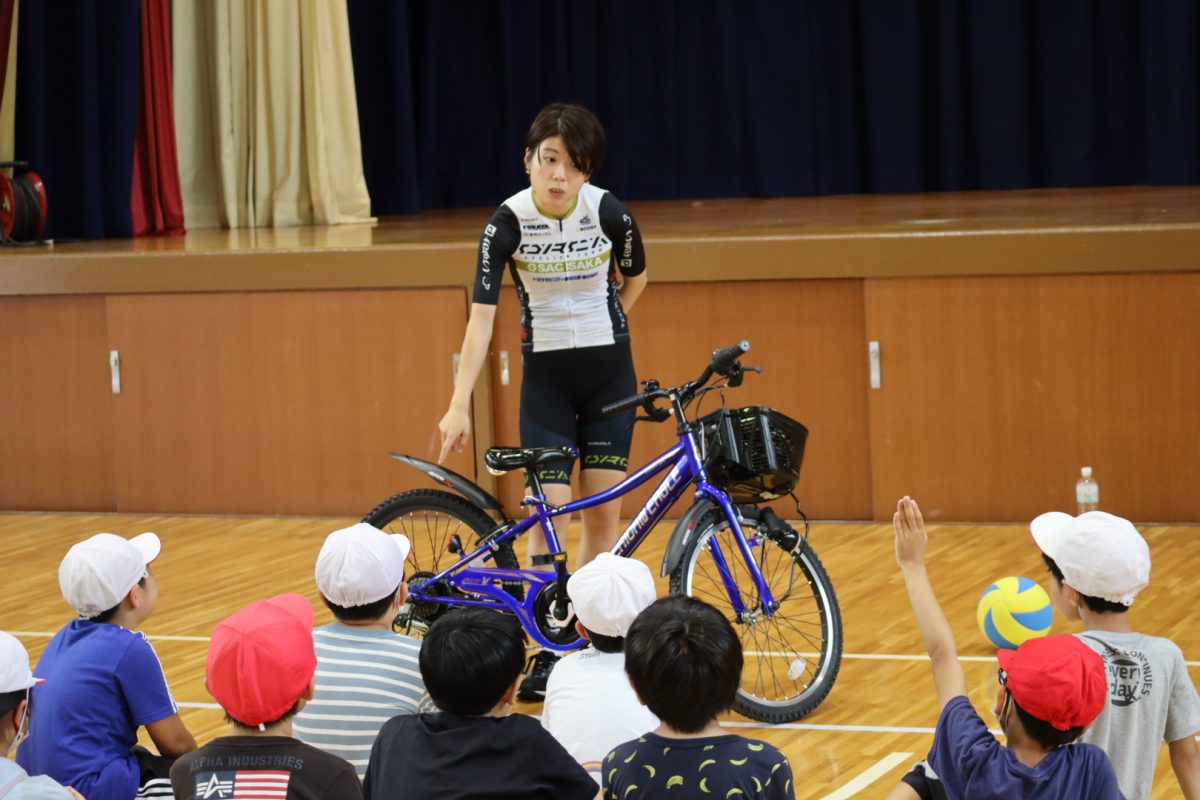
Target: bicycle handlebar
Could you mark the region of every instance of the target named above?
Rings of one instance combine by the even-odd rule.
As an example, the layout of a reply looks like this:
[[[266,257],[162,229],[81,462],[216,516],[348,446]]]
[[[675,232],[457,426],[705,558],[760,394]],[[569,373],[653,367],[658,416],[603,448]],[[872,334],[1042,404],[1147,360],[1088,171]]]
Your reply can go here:
[[[611,416],[633,408],[642,407],[650,414],[652,419],[666,419],[665,411],[655,414],[649,404],[655,399],[666,397],[676,394],[684,402],[688,401],[695,390],[704,385],[715,374],[740,381],[741,368],[739,358],[750,350],[750,343],[746,340],[741,340],[738,344],[714,350],[709,364],[697,379],[668,390],[658,388],[656,382],[646,382],[647,391],[604,405],[601,410],[602,416]]]

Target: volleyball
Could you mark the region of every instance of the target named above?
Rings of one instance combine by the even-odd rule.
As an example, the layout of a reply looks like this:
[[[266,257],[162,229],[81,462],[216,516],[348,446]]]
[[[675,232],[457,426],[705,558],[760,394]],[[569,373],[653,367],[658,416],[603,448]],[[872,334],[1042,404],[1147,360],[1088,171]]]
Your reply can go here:
[[[980,630],[997,649],[1015,649],[1029,639],[1044,635],[1050,630],[1053,617],[1052,604],[1046,591],[1034,581],[1024,577],[1011,576],[997,580],[984,591],[977,608],[977,619]]]

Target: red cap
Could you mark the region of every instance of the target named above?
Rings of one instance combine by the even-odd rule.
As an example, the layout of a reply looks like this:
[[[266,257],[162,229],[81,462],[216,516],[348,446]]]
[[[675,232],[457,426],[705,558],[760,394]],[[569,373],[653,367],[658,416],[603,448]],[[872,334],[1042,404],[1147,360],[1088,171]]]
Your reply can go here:
[[[1060,731],[1091,724],[1106,706],[1108,692],[1106,670],[1103,658],[1072,634],[1058,634],[1028,640],[1016,650],[999,650],[997,656],[1001,667],[1006,674],[1006,685],[1016,703],[1029,714],[1048,723]]]
[[[247,606],[219,623],[212,633],[206,664],[206,679],[208,690],[228,714],[239,723],[252,726],[275,721],[286,713],[305,691],[315,673],[316,659],[312,635],[314,612],[308,599],[298,594],[283,594]]]

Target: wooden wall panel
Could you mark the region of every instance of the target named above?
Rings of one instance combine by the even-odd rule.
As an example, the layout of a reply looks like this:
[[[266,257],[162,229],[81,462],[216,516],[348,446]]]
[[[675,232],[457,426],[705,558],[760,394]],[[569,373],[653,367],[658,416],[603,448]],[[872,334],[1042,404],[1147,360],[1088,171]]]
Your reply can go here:
[[[433,459],[437,454],[436,424],[449,401],[452,385],[450,347],[431,349],[434,343],[460,339],[466,323],[463,289],[436,290],[153,295],[109,297],[112,348],[121,349],[126,388],[115,404],[117,494],[121,511],[362,515],[392,492],[431,484],[424,476],[386,457],[393,450]],[[454,454],[447,466],[473,476],[474,470],[469,454]]]
[[[860,280],[674,284],[650,284],[630,315],[636,371],[640,380],[655,377],[664,385],[673,385],[698,376],[714,350],[748,338],[753,348],[743,363],[764,367],[763,375],[748,375],[743,387],[726,392],[728,406],[756,404],[773,406],[804,423],[811,431],[798,494],[808,515],[823,519],[865,519],[871,517],[866,397],[866,371]],[[498,314],[492,351],[508,350],[512,382],[506,387],[494,386],[497,440],[517,444],[520,381],[519,330],[515,293],[505,294]],[[675,441],[672,424],[638,424],[630,463],[641,465]],[[512,509],[522,493],[520,479],[511,475],[501,480],[502,499]],[[623,512],[629,517],[654,488],[652,484],[627,496]],[[702,409],[716,409],[719,400],[710,394]],[[788,501],[786,510],[794,517],[794,506]]]
[[[1082,465],[1092,465],[1101,488],[1101,508],[1137,520],[1180,521],[1200,518],[1200,322],[1200,274],[870,280],[865,290],[868,337],[882,342],[882,390],[869,392],[875,518],[886,519],[902,493],[919,497],[929,518],[952,520],[1027,520],[1046,510],[1074,508],[1073,486]]]
[[[0,509],[115,510],[112,456],[111,400],[103,297],[62,296],[24,298],[0,297]]]

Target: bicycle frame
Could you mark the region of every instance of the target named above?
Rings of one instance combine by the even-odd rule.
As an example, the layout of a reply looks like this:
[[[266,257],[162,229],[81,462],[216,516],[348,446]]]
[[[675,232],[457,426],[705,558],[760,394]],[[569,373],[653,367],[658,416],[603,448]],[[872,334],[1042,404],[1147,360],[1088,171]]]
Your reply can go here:
[[[563,551],[553,518],[570,514],[619,498],[645,483],[664,470],[668,470],[643,507],[636,514],[610,551],[626,558],[634,553],[665,513],[680,499],[689,485],[696,485],[695,500],[707,497],[720,508],[731,527],[737,546],[757,589],[764,614],[770,615],[778,606],[756,562],[733,505],[726,492],[708,481],[698,449],[695,429],[689,427],[679,432],[679,442],[608,490],[553,508],[540,494],[527,497],[522,505],[534,507],[532,515],[493,532],[473,551],[461,553],[459,561],[435,575],[409,587],[410,602],[434,601],[453,606],[501,607],[517,616],[530,636],[543,647],[560,650],[575,648],[578,642],[562,645],[546,638],[537,623],[538,603],[544,592],[566,577],[566,560],[556,560],[552,569],[513,569],[472,566],[472,562],[486,562],[496,546],[524,535],[536,525],[542,525],[550,553]],[[717,539],[709,542],[710,551],[733,606],[741,619],[754,611],[747,608]],[[524,600],[517,599],[504,586],[518,581],[526,587]],[[437,587],[449,587],[452,591],[445,594],[436,593]],[[453,590],[468,594],[455,597]]]

